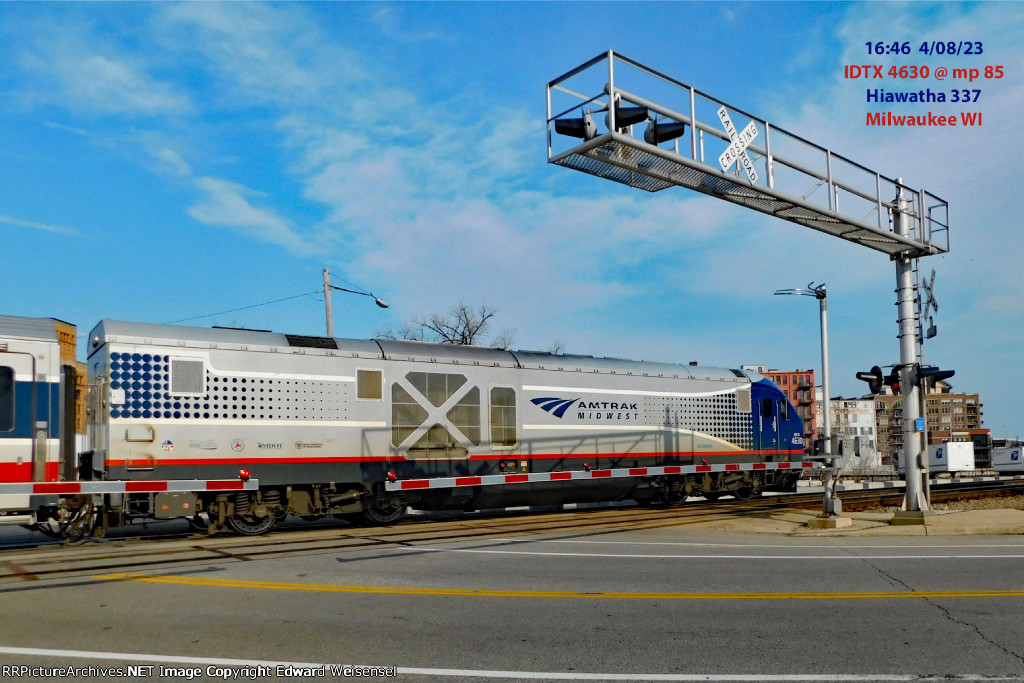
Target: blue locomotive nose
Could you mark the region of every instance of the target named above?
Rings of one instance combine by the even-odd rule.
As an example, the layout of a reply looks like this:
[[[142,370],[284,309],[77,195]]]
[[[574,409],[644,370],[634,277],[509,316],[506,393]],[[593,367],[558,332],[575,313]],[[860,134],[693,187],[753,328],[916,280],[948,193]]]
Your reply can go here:
[[[752,406],[751,417],[755,448],[764,451],[767,460],[799,460],[805,448],[803,433],[803,423],[796,410],[784,393],[770,380],[763,379],[752,385]]]

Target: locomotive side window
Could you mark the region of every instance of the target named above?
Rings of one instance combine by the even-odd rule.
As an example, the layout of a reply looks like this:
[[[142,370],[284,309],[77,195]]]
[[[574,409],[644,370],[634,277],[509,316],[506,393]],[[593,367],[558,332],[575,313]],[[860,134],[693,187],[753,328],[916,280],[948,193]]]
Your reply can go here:
[[[357,376],[357,399],[364,400],[382,400],[383,396],[383,372],[379,370],[365,370],[359,369],[356,374]]]
[[[481,393],[479,387],[467,385],[467,378],[460,374],[409,372],[404,378],[412,388],[411,392],[396,381],[392,386],[392,445],[407,448],[406,456],[410,458],[464,458],[469,456],[468,446],[478,446],[481,441]],[[434,413],[432,420],[431,407],[439,408],[447,404],[451,406],[443,416]],[[413,443],[408,443],[418,433]]]
[[[449,421],[474,445],[479,445],[481,432],[480,401],[480,392],[478,387],[472,387],[446,415]]]
[[[170,379],[171,395],[205,395],[205,369],[203,360],[170,358]]]
[[[762,402],[762,419],[771,419],[774,415],[773,401],[769,398],[765,398]]]
[[[9,367],[0,367],[0,432],[11,432],[14,428],[14,419],[15,415],[14,406],[14,397],[15,393],[14,374],[13,369]]]
[[[784,420],[789,420],[788,409],[788,402],[785,400],[779,400],[779,413],[780,417]]]
[[[429,400],[432,405],[439,407],[446,401],[461,387],[466,383],[466,377],[460,374],[429,373],[421,372],[410,372],[405,377],[413,387]]]
[[[392,444],[398,447],[429,417],[427,411],[403,388],[399,384],[395,383],[392,388]]]
[[[508,387],[492,387],[490,391],[490,435],[492,447],[498,448],[515,446],[517,442],[516,419],[516,407],[515,390]]]

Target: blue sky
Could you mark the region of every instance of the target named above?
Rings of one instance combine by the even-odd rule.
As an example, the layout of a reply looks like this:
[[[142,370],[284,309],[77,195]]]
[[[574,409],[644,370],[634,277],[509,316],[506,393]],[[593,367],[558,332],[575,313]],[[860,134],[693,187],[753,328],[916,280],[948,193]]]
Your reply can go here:
[[[169,322],[305,294],[280,303],[199,319],[190,324],[242,326],[303,334],[324,334],[321,268],[392,302],[385,312],[363,297],[335,293],[335,334],[363,338],[415,316],[444,311],[459,301],[499,309],[494,331],[514,330],[515,348],[548,349],[560,341],[568,352],[734,367],[749,362],[785,369],[819,367],[817,306],[812,299],[772,296],[774,290],[825,281],[829,288],[833,394],[858,395],[865,389],[853,373],[898,361],[894,267],[884,255],[682,189],[650,194],[546,164],[544,87],[548,81],[610,48],[950,203],[951,251],[922,261],[925,271],[935,268],[939,334],[927,347],[927,360],[956,369],[955,388],[982,394],[986,424],[997,434],[1024,435],[1024,416],[1015,388],[1024,333],[1021,258],[1024,248],[1020,110],[1024,109],[1024,16],[1020,3],[589,3],[6,3],[0,4],[0,279],[5,314],[57,317],[78,324],[83,335],[101,318]],[[843,64],[1005,65],[1004,79],[979,83],[983,127],[906,129],[866,128],[865,84],[842,80]],[[981,59],[920,57],[915,49],[924,40],[984,41]],[[910,41],[915,51],[907,57],[868,57],[866,41]],[[906,113],[959,111],[948,105],[907,106]]]

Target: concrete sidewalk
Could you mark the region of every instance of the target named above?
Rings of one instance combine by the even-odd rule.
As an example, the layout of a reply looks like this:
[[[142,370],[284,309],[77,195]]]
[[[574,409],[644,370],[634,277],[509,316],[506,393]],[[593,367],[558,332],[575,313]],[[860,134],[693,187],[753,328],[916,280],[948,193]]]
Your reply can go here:
[[[842,517],[849,518],[852,522],[848,527],[817,529],[806,526],[820,515],[819,511],[808,510],[789,510],[695,523],[689,528],[755,533],[768,533],[799,536],[907,536],[956,535],[1024,535],[1024,510],[1012,509],[985,509],[966,511],[938,511],[926,520],[927,524],[907,525],[891,525],[894,514],[890,512],[856,512],[844,513]]]

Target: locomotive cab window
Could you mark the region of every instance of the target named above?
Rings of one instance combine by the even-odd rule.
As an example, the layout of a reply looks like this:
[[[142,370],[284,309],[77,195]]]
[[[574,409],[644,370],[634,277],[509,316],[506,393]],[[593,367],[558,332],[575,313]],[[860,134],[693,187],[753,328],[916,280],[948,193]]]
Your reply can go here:
[[[779,401],[779,413],[780,417],[784,420],[789,420],[788,407],[788,402],[783,399]]]
[[[766,398],[762,400],[762,419],[770,419],[774,417],[774,413],[773,402],[770,398]]]
[[[380,401],[383,397],[383,372],[380,370],[368,370],[360,369],[356,371],[357,383],[357,399],[362,400],[375,400]]]
[[[11,432],[14,428],[14,418],[15,414],[14,407],[15,386],[13,369],[9,367],[0,367],[0,432]]]

